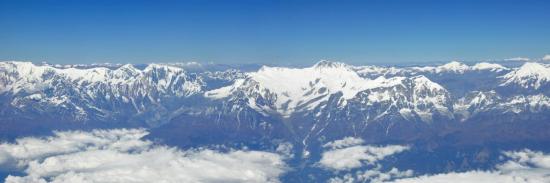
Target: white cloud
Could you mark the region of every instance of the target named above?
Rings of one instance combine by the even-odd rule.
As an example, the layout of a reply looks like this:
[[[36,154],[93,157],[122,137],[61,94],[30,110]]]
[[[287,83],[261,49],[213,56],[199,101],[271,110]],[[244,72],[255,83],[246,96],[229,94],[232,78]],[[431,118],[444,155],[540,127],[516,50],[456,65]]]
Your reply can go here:
[[[458,173],[452,172],[452,173],[432,175],[424,175],[419,177],[400,179],[394,182],[397,183],[442,183],[446,182],[461,183],[479,183],[494,182],[505,183],[510,182],[514,182],[515,177],[511,176],[504,176],[500,174],[495,172],[473,171],[468,171],[470,172]]]
[[[26,182],[278,182],[278,177],[287,169],[282,156],[274,153],[254,151],[231,150],[227,152],[222,152],[206,149],[193,149],[184,151],[174,148],[154,144],[141,138],[148,133],[144,130],[95,130],[91,132],[72,131],[68,132],[56,132],[53,137],[43,138],[27,138],[19,139],[13,144],[0,144],[0,167],[9,168],[17,168],[23,171],[27,175],[21,176],[8,176],[5,181],[9,183]]]
[[[412,170],[401,171],[395,168],[384,171],[382,165],[378,162],[386,157],[409,149],[409,147],[400,145],[377,146],[361,145],[365,142],[363,139],[351,137],[344,138],[344,139],[333,141],[322,146],[329,149],[327,149],[322,154],[321,160],[316,164],[323,168],[334,171],[334,173],[346,173],[341,176],[334,177],[328,180],[329,183],[342,183],[365,182],[381,182],[397,178],[408,177],[414,175]],[[355,168],[363,168],[359,169],[352,170]]]
[[[329,183],[346,183],[365,182],[376,183],[383,182],[394,179],[399,178],[405,177],[409,177],[413,175],[413,170],[401,171],[396,168],[392,168],[391,170],[385,172],[381,171],[381,167],[379,166],[373,169],[362,171],[358,171],[354,173],[348,173],[341,177],[335,177],[328,180]]]
[[[145,130],[139,129],[118,129],[116,130],[96,130],[89,132],[74,131],[60,132],[54,132],[54,136],[43,138],[39,138],[29,137],[17,139],[14,144],[4,143],[0,145],[0,167],[18,168],[22,168],[33,160],[40,160],[46,157],[78,152],[85,150],[102,149],[111,149],[121,151],[139,150],[147,147],[151,145],[150,141],[139,140],[143,137],[148,134]]]
[[[344,138],[344,139],[331,142],[324,145],[326,147],[332,147],[332,148],[322,153],[321,159],[318,163],[321,167],[338,171],[343,170],[347,170],[360,167],[364,165],[372,165],[378,161],[383,159],[387,156],[407,150],[410,147],[399,145],[378,146],[358,145],[364,142],[362,139],[348,138]]]
[[[340,148],[352,146],[362,144],[364,143],[364,140],[360,138],[350,137],[345,137],[344,139],[338,140],[337,140],[324,144],[323,147],[338,148]]]
[[[287,158],[293,158],[294,156],[293,150],[294,146],[291,143],[287,142],[283,142],[278,145],[276,149],[276,152],[286,157]]]
[[[546,55],[541,59],[544,61],[550,61],[550,54],[548,54]]]
[[[459,183],[480,183],[491,182],[514,183],[535,183],[550,182],[550,154],[545,154],[541,152],[527,150],[503,152],[504,163],[497,165],[494,169],[485,171],[479,170],[475,170],[463,172],[452,172],[430,175],[417,175],[413,178],[413,170],[408,170],[402,171],[396,168],[383,169],[379,161],[388,156],[407,150],[407,146],[392,145],[380,147],[361,145],[363,143],[356,140],[344,139],[330,143],[326,143],[324,147],[334,147],[324,152],[321,159],[318,163],[322,168],[332,170],[340,175],[327,180],[331,183],[371,182],[374,183],[383,182],[406,183],[444,183],[448,182]],[[338,146],[342,144],[346,144],[343,146]]]
[[[399,183],[441,183],[445,182],[472,183],[498,182],[503,183],[535,183],[550,182],[550,154],[545,154],[541,152],[536,152],[529,150],[522,150],[524,151],[509,152],[505,152],[504,156],[511,159],[506,162],[497,166],[495,171],[478,171],[456,172],[445,173],[433,175],[426,175],[410,178],[399,179],[394,182]]]
[[[319,160],[320,165],[326,168],[337,170],[345,170],[360,167],[363,165],[363,160],[370,159],[374,159],[370,154],[366,152],[368,147],[364,146],[353,146],[355,147],[350,147],[342,149],[338,149],[329,151],[323,153],[320,162]]]
[[[516,57],[512,58],[504,59],[506,61],[530,61],[530,58],[522,57]]]

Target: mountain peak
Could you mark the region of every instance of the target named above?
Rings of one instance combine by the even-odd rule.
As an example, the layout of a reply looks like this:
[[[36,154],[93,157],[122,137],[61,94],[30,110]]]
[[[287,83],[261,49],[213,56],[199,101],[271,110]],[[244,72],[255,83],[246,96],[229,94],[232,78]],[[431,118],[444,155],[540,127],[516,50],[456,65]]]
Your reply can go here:
[[[509,69],[499,64],[493,63],[482,62],[475,64],[472,68],[475,70],[487,70],[499,72],[504,70],[508,70]]]
[[[142,72],[136,68],[131,64],[125,64],[115,70],[115,72],[114,72],[116,76],[121,77],[128,76],[126,75],[133,76],[137,75]]]
[[[437,72],[441,72],[448,71],[459,73],[463,73],[470,68],[466,65],[460,62],[456,61],[452,61],[448,63],[437,67]]]
[[[466,66],[466,65],[458,61],[452,61],[448,63],[447,63],[441,66],[450,68],[457,67],[462,67]]]
[[[149,72],[159,70],[167,71],[172,72],[180,72],[184,70],[185,69],[176,66],[172,66],[164,64],[159,64],[151,63],[153,64],[149,64],[144,70],[145,72]]]
[[[339,62],[335,62],[324,60],[322,60],[318,62],[312,67],[317,68],[336,68],[347,67],[347,65],[343,63]]]
[[[526,75],[546,75],[550,76],[549,68],[539,63],[533,62],[528,62],[524,64],[517,70],[518,75],[519,74]]]
[[[431,90],[445,90],[444,87],[443,87],[437,83],[434,82],[430,80],[430,79],[423,75],[417,75],[419,76],[415,76],[411,77],[411,79],[417,87],[422,87],[427,88]]]
[[[4,61],[0,62],[1,63],[7,64],[18,65],[35,65],[31,62],[25,61]]]
[[[426,76],[422,75],[417,75],[419,76],[415,76],[411,77],[411,79],[417,82],[424,82],[422,83],[427,82],[431,82],[431,80],[429,80]]]
[[[132,69],[130,70],[136,69],[132,64],[125,64],[121,66],[117,69]]]
[[[277,97],[273,102],[273,108],[278,112],[284,116],[288,116],[296,110],[305,109],[312,109],[319,104],[329,99],[330,95],[341,92],[343,98],[348,99],[353,97],[360,91],[367,87],[371,86],[371,82],[368,79],[362,78],[354,71],[344,64],[335,62],[321,61],[312,67],[300,68],[270,67],[264,66],[256,72],[249,73],[247,80],[251,80],[258,84],[250,85],[239,83],[234,84],[231,88],[239,88],[237,89],[223,89],[223,91],[231,90],[232,91],[254,91],[260,95],[267,94],[263,91],[269,91],[270,95],[273,94]],[[266,95],[265,98],[270,98]]]
[[[535,77],[542,79],[550,80],[550,68],[546,66],[539,63],[533,62],[528,62],[524,64],[521,67],[515,71],[510,73],[505,76],[510,76],[522,78]]]
[[[533,87],[537,89],[545,83],[550,81],[550,68],[542,64],[533,62],[528,62],[524,64],[519,68],[503,76],[505,80],[502,85],[507,85],[513,83],[517,84],[525,88]]]

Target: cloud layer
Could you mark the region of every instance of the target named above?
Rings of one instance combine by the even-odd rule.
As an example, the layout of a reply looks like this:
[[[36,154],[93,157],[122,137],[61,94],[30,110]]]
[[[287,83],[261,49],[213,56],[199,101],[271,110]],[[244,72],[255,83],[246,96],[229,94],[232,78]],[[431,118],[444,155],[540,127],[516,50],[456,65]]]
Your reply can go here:
[[[343,175],[334,177],[327,181],[331,183],[358,182],[381,182],[403,177],[409,177],[413,175],[413,170],[400,171],[398,168],[392,168],[385,171],[379,161],[391,155],[405,151],[410,148],[407,146],[399,145],[377,146],[364,145],[364,140],[359,138],[351,137],[346,137],[346,138],[328,143],[322,146],[326,148],[322,155],[321,159],[318,163],[322,168],[333,171],[335,173],[340,173]]]
[[[27,138],[19,139],[13,144],[0,144],[0,167],[13,170],[18,169],[24,172],[24,176],[8,176],[5,181],[9,183],[28,182],[223,182],[278,182],[278,177],[287,170],[286,166],[281,155],[267,152],[232,150],[228,152],[223,152],[206,149],[194,149],[185,151],[175,148],[157,145],[141,138],[147,134],[146,130],[136,129],[130,130],[120,129],[118,130],[96,130],[89,132],[76,131],[62,132],[56,132],[54,136],[45,138]]]
[[[387,156],[407,150],[410,147],[398,145],[378,146],[359,145],[365,142],[361,139],[352,137],[347,137],[341,140],[338,140],[325,144],[324,147],[330,147],[330,149],[324,152],[318,164],[325,168],[335,170],[347,170],[360,167],[366,164],[371,165]]]
[[[236,150],[222,151],[201,148],[186,150],[160,145],[141,139],[149,133],[142,129],[118,129],[114,130],[96,130],[88,132],[78,131],[55,132],[54,136],[43,138],[30,137],[17,139],[15,143],[0,143],[0,168],[6,170],[19,170],[22,174],[8,176],[4,181],[9,183],[76,182],[279,182],[279,177],[289,169],[283,160],[291,156],[293,147],[289,143],[281,144],[277,149],[278,153]],[[383,167],[380,161],[389,156],[408,150],[408,146],[397,145],[379,146],[364,145],[364,141],[358,138],[348,137],[344,139],[326,143],[320,160],[315,165],[336,175],[327,182],[395,182],[399,183],[434,182],[486,182],[521,183],[550,182],[550,154],[528,150],[502,152],[504,162],[487,171],[477,170],[462,172],[452,172],[430,175],[414,175],[413,170],[400,170],[394,167]]]
[[[383,146],[376,146],[360,145],[365,142],[361,139],[350,137],[331,142],[324,145],[326,149],[318,163],[322,168],[333,171],[336,176],[327,181],[331,183],[374,182],[373,183],[383,182],[406,183],[442,183],[446,182],[461,183],[480,183],[491,182],[514,183],[535,183],[550,182],[550,154],[525,149],[520,151],[507,151],[502,153],[503,163],[497,165],[491,170],[474,170],[463,172],[452,172],[430,175],[414,175],[413,170],[400,170],[394,167],[384,168],[380,162],[386,157],[401,152],[408,150],[408,146],[395,145]]]
[[[550,182],[550,154],[546,154],[529,150],[521,150],[523,151],[505,152],[502,154],[509,160],[504,163],[497,166],[495,170],[491,171],[478,171],[456,172],[445,173],[433,175],[424,175],[416,177],[400,179],[395,181],[397,183],[439,183],[443,182],[474,183],[497,182],[504,183],[535,183]]]

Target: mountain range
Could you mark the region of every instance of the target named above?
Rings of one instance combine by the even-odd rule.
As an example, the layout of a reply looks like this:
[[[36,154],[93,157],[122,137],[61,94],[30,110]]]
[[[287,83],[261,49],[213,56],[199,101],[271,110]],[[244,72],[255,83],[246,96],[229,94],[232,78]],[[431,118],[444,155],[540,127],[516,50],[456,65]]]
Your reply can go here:
[[[246,145],[261,148],[268,148],[280,141],[288,141],[294,144],[298,156],[307,156],[327,142],[350,136],[360,137],[371,143],[405,142],[422,144],[431,147],[482,144],[490,142],[507,143],[520,143],[526,141],[548,141],[550,122],[550,66],[544,63],[528,62],[518,66],[504,66],[497,63],[482,62],[469,65],[454,61],[443,65],[406,67],[356,66],[335,62],[321,61],[310,67],[279,67],[265,66],[255,69],[225,68],[195,64],[173,64],[74,66],[35,64],[28,62],[0,62],[0,133],[3,139],[13,139],[20,136],[52,133],[50,130],[137,127],[150,129],[150,136],[171,144],[187,147],[216,144]]]

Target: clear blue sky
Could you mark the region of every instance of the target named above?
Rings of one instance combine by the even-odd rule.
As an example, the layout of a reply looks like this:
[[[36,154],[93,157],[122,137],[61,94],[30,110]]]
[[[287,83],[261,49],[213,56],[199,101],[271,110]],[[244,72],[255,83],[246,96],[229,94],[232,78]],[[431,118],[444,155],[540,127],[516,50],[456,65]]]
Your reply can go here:
[[[206,0],[187,1],[91,0],[69,1],[55,0],[0,0],[0,60],[27,60],[37,62],[46,61],[52,63],[94,63],[101,62],[136,63],[191,61],[225,63],[256,63],[307,64],[326,59],[356,64],[369,63],[402,63],[428,61],[500,59],[519,56],[537,58],[550,53],[550,1],[514,0],[486,1],[482,0],[416,1],[408,0],[348,1],[344,0],[326,1],[314,1],[258,0],[254,1]]]

